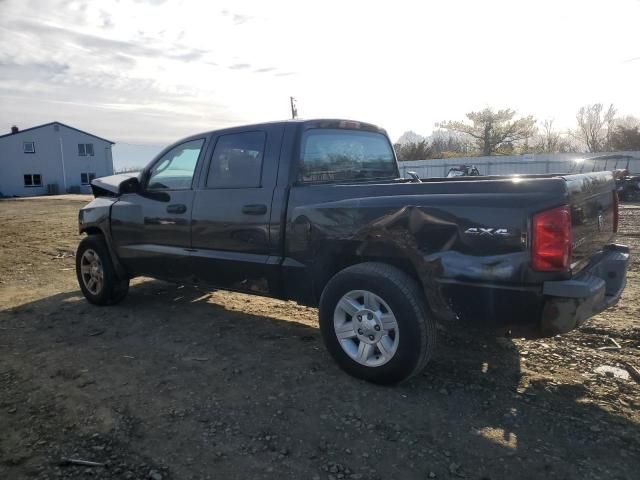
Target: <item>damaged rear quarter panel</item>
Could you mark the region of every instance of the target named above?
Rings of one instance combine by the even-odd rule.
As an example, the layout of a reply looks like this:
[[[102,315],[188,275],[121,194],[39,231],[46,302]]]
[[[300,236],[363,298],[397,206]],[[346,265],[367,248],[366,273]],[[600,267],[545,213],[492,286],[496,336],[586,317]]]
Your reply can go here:
[[[293,188],[290,194],[285,257],[294,265],[307,267],[306,282],[315,282],[316,298],[332,273],[337,258],[354,257],[365,259],[397,259],[409,262],[421,280],[431,303],[441,303],[440,286],[446,282],[497,283],[524,283],[535,280],[530,271],[527,238],[531,213],[561,202],[565,194],[558,182],[546,183],[556,195],[549,195],[549,188],[541,189],[522,181],[515,189],[508,180],[460,184],[447,181],[444,192],[440,184],[334,185]],[[473,229],[486,229],[484,234],[473,233]],[[496,236],[486,232],[500,230]],[[326,198],[336,199],[327,203]]]

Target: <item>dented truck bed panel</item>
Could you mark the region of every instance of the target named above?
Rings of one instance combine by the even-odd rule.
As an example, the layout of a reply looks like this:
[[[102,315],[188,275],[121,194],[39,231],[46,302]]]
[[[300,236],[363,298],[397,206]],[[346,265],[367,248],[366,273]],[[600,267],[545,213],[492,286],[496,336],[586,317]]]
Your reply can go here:
[[[289,196],[285,257],[294,261],[284,263],[286,296],[311,303],[318,297],[325,280],[336,268],[336,263],[346,257],[383,258],[392,262],[407,262],[420,278],[431,306],[442,317],[470,317],[496,329],[513,324],[530,324],[533,318],[539,318],[543,302],[542,287],[544,281],[568,279],[571,272],[543,273],[533,271],[530,266],[530,218],[534,213],[565,203],[569,193],[563,178],[505,178],[471,182],[432,182],[419,184],[355,185],[327,185],[292,188]],[[472,292],[473,298],[464,299],[464,291]],[[316,290],[309,289],[308,285],[316,285]],[[522,309],[527,304],[534,308]]]

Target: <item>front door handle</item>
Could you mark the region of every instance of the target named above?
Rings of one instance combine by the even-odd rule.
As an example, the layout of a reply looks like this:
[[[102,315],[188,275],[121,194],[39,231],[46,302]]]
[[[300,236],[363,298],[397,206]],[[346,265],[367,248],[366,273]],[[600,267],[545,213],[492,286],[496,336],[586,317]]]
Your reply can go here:
[[[187,209],[186,205],[182,204],[174,204],[167,206],[166,210],[168,212],[166,213],[177,214],[181,214],[185,213]]]
[[[242,212],[243,214],[254,215],[263,215],[267,213],[267,206],[263,204],[252,204],[248,205],[244,205],[242,208]]]

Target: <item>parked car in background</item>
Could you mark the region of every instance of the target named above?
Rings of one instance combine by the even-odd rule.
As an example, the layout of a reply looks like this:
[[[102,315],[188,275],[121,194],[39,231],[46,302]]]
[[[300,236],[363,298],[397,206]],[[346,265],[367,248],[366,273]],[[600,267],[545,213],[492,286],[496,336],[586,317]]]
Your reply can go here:
[[[616,176],[616,182],[619,198],[624,201],[640,201],[640,175],[635,175],[629,174],[628,170],[624,170]],[[615,175],[618,172],[614,172]]]
[[[448,178],[464,176],[480,176],[480,173],[478,169],[475,165],[461,165],[459,166],[450,168],[446,176]]]

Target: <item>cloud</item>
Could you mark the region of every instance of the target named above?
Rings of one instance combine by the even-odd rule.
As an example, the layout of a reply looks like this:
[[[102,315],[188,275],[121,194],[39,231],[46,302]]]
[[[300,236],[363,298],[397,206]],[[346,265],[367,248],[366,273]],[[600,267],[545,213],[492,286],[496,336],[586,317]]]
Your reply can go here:
[[[111,51],[126,55],[153,58],[159,58],[164,57],[178,60],[191,61],[202,58],[207,51],[201,49],[175,45],[169,50],[143,45],[139,43],[113,39],[107,37],[84,33],[72,29],[24,19],[14,21],[15,26],[22,32],[31,34],[38,37],[42,40],[47,38],[58,42],[62,41],[71,43],[80,47],[99,53]]]
[[[107,12],[103,11],[101,11],[100,15],[102,22],[102,28],[107,29],[113,28],[114,24],[112,18]]]
[[[166,52],[165,55],[169,58],[186,62],[198,60],[202,59],[208,52],[204,50],[193,48],[184,48],[182,52],[178,51],[174,52]]]
[[[144,3],[149,4],[154,6],[158,6],[163,4],[166,3],[167,0],[133,0],[137,3]]]
[[[289,98],[276,90],[286,83],[275,77],[278,72],[288,73],[279,64],[274,50],[255,43],[255,38],[262,38],[268,27],[264,21],[254,22],[250,36],[241,26],[254,17],[234,10],[235,5],[229,2],[229,10],[221,14],[220,7],[200,8],[189,3],[120,0],[106,7],[84,0],[0,0],[2,7],[0,17],[0,125],[16,123],[26,126],[58,120],[118,141],[165,142],[193,132],[274,118],[281,109],[279,98]],[[240,82],[249,87],[259,81],[261,86],[275,93],[267,98],[252,89],[237,88]]]
[[[246,22],[250,20],[252,17],[248,15],[237,14],[233,14],[232,19],[234,23],[238,25]]]
[[[250,16],[250,15],[231,12],[225,9],[221,11],[222,16],[229,17],[230,17],[232,21],[235,25],[239,25],[245,23],[254,18],[254,17]]]
[[[68,64],[53,62],[29,62],[22,64],[18,63],[14,58],[5,58],[0,64],[4,77],[0,84],[7,82],[11,78],[24,78],[32,81],[39,78],[50,79],[53,81],[57,81],[58,76],[63,75],[68,73],[70,68]]]
[[[113,62],[113,63],[117,64],[131,68],[136,65],[136,61],[134,57],[128,56],[124,54],[116,53],[107,55],[110,61],[109,63]]]

